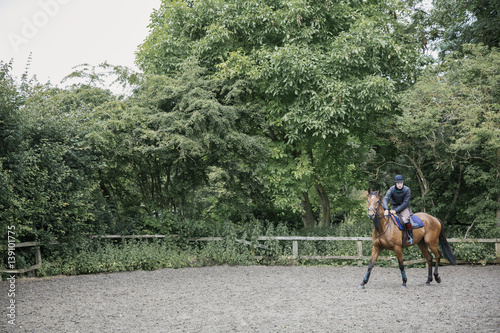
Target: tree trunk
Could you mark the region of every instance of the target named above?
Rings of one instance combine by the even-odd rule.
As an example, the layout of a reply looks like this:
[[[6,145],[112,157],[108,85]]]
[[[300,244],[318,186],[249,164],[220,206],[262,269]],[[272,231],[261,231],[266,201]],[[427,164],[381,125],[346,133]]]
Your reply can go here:
[[[462,166],[460,163],[459,168],[459,172],[457,186],[452,203],[448,206],[448,211],[444,219],[443,220],[443,224],[447,226],[450,215],[456,204],[460,193],[460,190],[462,178]]]
[[[496,213],[497,219],[497,227],[500,227],[500,195],[499,194],[498,201],[498,206],[499,208],[497,208],[497,215]]]
[[[426,212],[425,201],[425,197],[426,195],[429,191],[429,185],[424,175],[422,170],[413,158],[412,158],[407,154],[404,155],[410,160],[411,164],[412,163],[416,170],[418,175],[418,179],[420,187],[421,192],[421,196],[423,200],[423,212]]]
[[[330,205],[328,196],[323,186],[319,183],[315,183],[315,188],[320,201],[321,208],[320,209],[320,218],[319,225],[322,227],[326,227],[330,226],[331,219],[330,218]]]
[[[301,199],[302,215],[302,220],[305,228],[310,228],[314,227],[315,223],[314,215],[312,209],[308,194],[307,192],[303,192],[302,195]]]

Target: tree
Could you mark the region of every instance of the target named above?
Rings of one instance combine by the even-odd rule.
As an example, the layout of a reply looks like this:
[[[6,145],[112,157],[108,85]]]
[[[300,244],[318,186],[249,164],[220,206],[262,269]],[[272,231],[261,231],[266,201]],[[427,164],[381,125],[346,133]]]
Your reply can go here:
[[[22,85],[18,86],[13,79],[3,71],[2,79],[6,84],[2,86],[2,109],[6,114],[2,130],[2,174],[1,181],[6,183],[2,195],[2,221],[16,226],[17,237],[27,240],[39,240],[44,242],[56,239],[63,241],[70,241],[100,230],[94,217],[101,211],[96,202],[97,196],[94,166],[97,162],[85,139],[86,135],[92,131],[91,113],[96,106],[113,99],[111,93],[101,89],[77,86],[64,90],[30,81],[23,77]]]
[[[101,119],[101,128],[93,133],[90,139],[94,150],[100,152],[107,163],[99,169],[100,186],[115,210],[118,228],[132,232],[146,230],[166,233],[171,232],[172,225],[177,219],[194,221],[202,217],[202,206],[216,204],[199,195],[200,191],[208,191],[207,185],[210,180],[218,182],[223,178],[223,187],[229,187],[246,177],[247,190],[255,181],[252,172],[260,163],[257,157],[262,155],[263,147],[262,139],[256,138],[247,132],[246,121],[241,121],[245,108],[224,104],[216,98],[222,91],[214,80],[202,74],[206,70],[194,64],[186,64],[181,74],[175,76],[157,75],[143,75],[135,86],[133,95],[124,101],[103,105],[94,112],[95,121]],[[254,187],[251,194],[257,199],[258,190]]]
[[[346,142],[362,142],[368,127],[392,112],[395,102],[395,93],[412,82],[418,74],[419,54],[415,51],[420,47],[403,29],[405,22],[396,13],[405,11],[395,3],[383,1],[320,2],[300,0],[290,1],[233,0],[229,1],[163,1],[161,7],[153,13],[150,26],[151,32],[137,54],[138,63],[144,71],[160,74],[172,74],[186,62],[195,61],[230,88],[243,82],[246,90],[239,93],[239,104],[253,105],[264,118],[259,122],[261,134],[272,141],[273,156],[263,176],[267,178],[270,191],[278,203],[297,209],[302,205],[305,227],[314,224],[310,194],[315,194],[322,211],[321,224],[330,224],[330,201],[334,194],[327,194],[325,189],[338,190],[353,182],[344,178],[349,175],[348,168],[339,168],[345,159],[337,153],[342,151]],[[351,156],[359,154],[353,150]]]
[[[19,222],[16,215],[19,204],[19,202],[15,196],[15,183],[16,175],[11,173],[11,169],[16,168],[19,164],[12,155],[20,149],[19,145],[21,138],[19,134],[20,122],[18,111],[22,103],[22,98],[15,81],[10,74],[12,63],[6,63],[0,62],[0,190],[0,235],[6,239],[4,236],[7,231],[7,226],[13,225],[17,227]]]
[[[395,119],[395,123],[388,134],[401,156],[400,163],[407,165],[408,169],[413,170],[414,176],[419,181],[421,198],[415,200],[415,207],[429,212],[443,219],[445,223],[469,225],[475,220],[477,228],[484,233],[490,230],[495,222],[495,211],[499,208],[498,203],[500,196],[500,163],[498,158],[500,150],[500,95],[498,89],[500,78],[500,54],[498,50],[479,45],[463,45],[463,54],[453,53],[444,58],[444,62],[428,69],[426,73],[413,88],[401,95],[403,113]]]
[[[439,0],[433,2],[433,7],[430,14],[430,21],[432,22],[430,39],[436,39],[442,56],[448,52],[461,51],[464,44],[477,44],[481,43],[490,47],[500,47],[500,18],[498,0]]]

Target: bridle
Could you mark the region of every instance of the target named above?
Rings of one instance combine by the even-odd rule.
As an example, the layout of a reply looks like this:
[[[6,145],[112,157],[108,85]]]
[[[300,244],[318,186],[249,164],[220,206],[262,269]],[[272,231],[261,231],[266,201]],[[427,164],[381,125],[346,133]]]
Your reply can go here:
[[[368,212],[373,211],[374,213],[373,217],[372,218],[369,214],[369,217],[372,221],[377,218],[379,219],[386,216],[380,215],[378,215],[378,211],[381,203],[381,198],[378,194],[377,192],[373,192],[369,195],[375,195],[377,198],[377,205],[374,209],[373,205],[368,208]],[[388,221],[386,229],[381,233],[375,228],[380,243],[380,236],[384,235],[390,228],[391,224],[390,221]]]
[[[376,192],[373,192],[369,195],[375,195],[378,199],[376,208],[375,208],[372,206],[371,205],[368,209],[368,212],[372,211],[374,212],[373,217],[375,218],[379,218],[383,216],[378,215],[378,210],[380,206],[381,202],[380,197]],[[374,219],[370,217],[370,215],[369,214],[370,219]]]

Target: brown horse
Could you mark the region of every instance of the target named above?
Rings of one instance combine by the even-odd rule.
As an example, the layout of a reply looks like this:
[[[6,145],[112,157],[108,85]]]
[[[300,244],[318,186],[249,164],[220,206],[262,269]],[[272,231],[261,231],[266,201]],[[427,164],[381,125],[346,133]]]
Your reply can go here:
[[[362,282],[358,288],[364,289],[376,261],[383,249],[387,249],[395,252],[401,272],[403,283],[401,288],[406,288],[407,277],[404,269],[402,249],[408,246],[417,245],[425,258],[428,266],[428,278],[425,284],[428,286],[433,279],[432,274],[432,256],[429,251],[429,247],[436,259],[434,274],[436,282],[440,283],[441,279],[438,273],[438,268],[441,256],[438,249],[438,241],[446,258],[454,265],[456,265],[456,261],[445,237],[441,221],[437,218],[425,213],[415,213],[424,222],[424,227],[413,229],[414,241],[412,244],[403,244],[403,232],[394,224],[389,216],[384,216],[384,210],[382,206],[382,198],[379,192],[373,192],[368,195],[368,212],[369,218],[374,222],[374,228],[372,236],[372,253],[367,272]]]

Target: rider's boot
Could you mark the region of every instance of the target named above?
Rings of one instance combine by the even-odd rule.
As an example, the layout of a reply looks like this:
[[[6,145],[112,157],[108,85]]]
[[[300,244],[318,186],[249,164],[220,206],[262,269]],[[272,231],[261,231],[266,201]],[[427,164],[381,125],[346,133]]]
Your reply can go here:
[[[408,232],[408,238],[407,243],[409,244],[413,243],[413,231],[412,229],[413,227],[411,222],[407,222],[406,221],[405,226]]]

